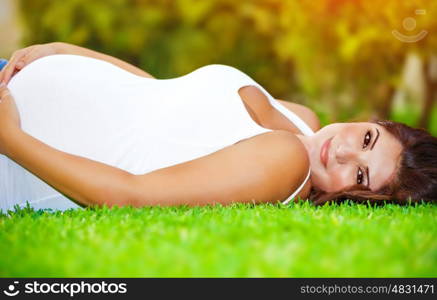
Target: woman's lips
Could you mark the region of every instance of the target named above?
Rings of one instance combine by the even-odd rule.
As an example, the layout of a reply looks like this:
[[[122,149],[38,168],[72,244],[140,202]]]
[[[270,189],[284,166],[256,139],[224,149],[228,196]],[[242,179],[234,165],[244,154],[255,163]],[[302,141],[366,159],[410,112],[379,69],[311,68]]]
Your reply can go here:
[[[329,157],[329,151],[332,138],[330,138],[326,140],[322,146],[320,152],[320,159],[322,163],[325,167],[326,168],[328,163]]]

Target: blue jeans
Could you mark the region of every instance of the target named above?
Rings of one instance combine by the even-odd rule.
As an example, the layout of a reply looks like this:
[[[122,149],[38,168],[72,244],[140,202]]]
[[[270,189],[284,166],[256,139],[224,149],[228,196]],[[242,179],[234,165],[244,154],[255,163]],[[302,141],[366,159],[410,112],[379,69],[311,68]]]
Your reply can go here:
[[[6,59],[0,59],[0,72],[8,62]]]

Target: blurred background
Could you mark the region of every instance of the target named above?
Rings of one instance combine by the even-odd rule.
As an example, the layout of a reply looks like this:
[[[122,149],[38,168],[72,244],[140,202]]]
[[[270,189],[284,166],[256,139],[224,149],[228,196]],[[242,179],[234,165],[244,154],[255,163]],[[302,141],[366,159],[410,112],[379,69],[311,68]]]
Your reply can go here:
[[[373,118],[388,118],[426,129],[437,135],[437,1],[429,0],[217,0],[0,0],[0,56],[8,58],[15,49],[34,44],[61,41],[75,44],[115,56],[138,66],[158,78],[169,78],[183,75],[203,65],[217,63],[232,65],[248,74],[267,89],[274,97],[308,105],[320,115],[323,124],[339,121],[363,121]]]

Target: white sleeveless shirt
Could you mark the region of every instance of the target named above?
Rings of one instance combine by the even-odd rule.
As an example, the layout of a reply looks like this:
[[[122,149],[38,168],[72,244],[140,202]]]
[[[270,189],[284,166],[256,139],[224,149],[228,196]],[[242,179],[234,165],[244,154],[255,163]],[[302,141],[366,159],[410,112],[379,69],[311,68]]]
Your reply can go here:
[[[107,62],[92,58],[73,55],[53,55],[38,59],[27,66],[13,77],[8,86],[16,102],[24,131],[45,143],[59,150],[91,159],[119,168],[134,174],[141,174],[201,157],[231,145],[239,141],[271,130],[259,126],[249,115],[238,93],[241,87],[252,85],[258,87],[268,98],[271,104],[291,121],[304,135],[312,135],[313,131],[298,116],[281,105],[265,89],[244,73],[232,67],[221,65],[210,65],[202,67],[186,75],[171,79],[156,79],[140,77]],[[25,206],[27,201],[34,209],[48,208],[59,210],[81,207],[5,156],[0,155],[0,209],[11,209],[14,205]],[[310,172],[298,189],[284,201],[285,204],[298,194],[309,178]]]

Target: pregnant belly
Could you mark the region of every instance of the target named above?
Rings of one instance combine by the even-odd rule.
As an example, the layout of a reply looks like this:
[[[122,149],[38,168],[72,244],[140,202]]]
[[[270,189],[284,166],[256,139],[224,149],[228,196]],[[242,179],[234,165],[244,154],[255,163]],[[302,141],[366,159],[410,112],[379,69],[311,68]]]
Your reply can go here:
[[[55,55],[36,60],[14,76],[9,84],[9,88],[17,104],[23,130],[51,146],[66,152],[86,157],[114,165],[127,152],[132,151],[139,131],[144,131],[144,124],[146,120],[144,112],[144,83],[148,79],[138,77],[108,63],[94,59],[70,55]]]
[[[12,78],[9,87],[16,101],[20,115],[23,130],[58,150],[92,159],[136,173],[143,173],[203,156],[267,130],[254,126],[236,90],[230,90],[218,80],[211,70],[216,69],[204,67],[184,76],[175,79],[159,80],[136,76],[109,63],[95,59],[73,55],[54,55],[35,60]]]
[[[59,150],[91,159],[137,174],[141,174],[196,158],[210,153],[223,147],[223,140],[213,139],[214,133],[201,125],[213,124],[211,119],[205,113],[212,110],[214,106],[201,102],[203,111],[192,111],[197,98],[190,92],[196,89],[187,89],[182,79],[172,80],[158,80],[136,76],[108,63],[102,61],[74,55],[54,55],[37,60],[27,66],[10,81],[9,88],[16,101],[21,120],[23,130],[45,143]],[[190,118],[182,116],[191,113]]]

